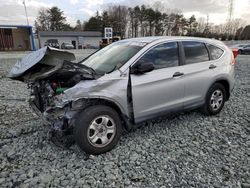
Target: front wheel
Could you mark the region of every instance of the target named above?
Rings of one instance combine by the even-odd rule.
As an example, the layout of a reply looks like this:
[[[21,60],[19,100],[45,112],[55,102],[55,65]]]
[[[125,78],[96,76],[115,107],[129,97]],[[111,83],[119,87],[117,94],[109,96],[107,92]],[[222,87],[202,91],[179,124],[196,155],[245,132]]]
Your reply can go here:
[[[121,135],[122,130],[122,126],[120,118],[117,112],[111,108],[107,106],[101,105],[95,105],[97,106],[92,106],[84,110],[80,115],[76,122],[74,134],[75,134],[75,139],[78,146],[84,151],[89,154],[97,155],[109,151],[115,147],[118,142]]]
[[[223,85],[219,83],[214,83],[210,88],[207,93],[204,106],[203,105],[202,111],[207,115],[215,115],[219,113],[222,109],[224,105],[226,98],[226,93],[225,89]]]

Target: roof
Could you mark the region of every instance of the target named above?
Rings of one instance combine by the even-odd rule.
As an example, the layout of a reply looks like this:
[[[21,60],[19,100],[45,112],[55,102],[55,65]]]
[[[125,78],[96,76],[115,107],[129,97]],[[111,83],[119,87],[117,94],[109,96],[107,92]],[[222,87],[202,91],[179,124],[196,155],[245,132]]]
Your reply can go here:
[[[85,37],[102,37],[102,33],[98,31],[83,31],[79,32],[73,31],[40,31],[39,34],[40,37],[76,37],[80,36]]]
[[[215,43],[222,43],[222,42],[218,40],[205,38],[195,37],[179,36],[152,36],[154,37],[149,36],[151,37],[146,37],[132,38],[126,39],[121,41],[137,42],[146,43],[151,43],[155,41],[168,40],[192,40],[197,41],[197,40]]]
[[[32,26],[26,25],[0,25],[0,28],[32,28]]]

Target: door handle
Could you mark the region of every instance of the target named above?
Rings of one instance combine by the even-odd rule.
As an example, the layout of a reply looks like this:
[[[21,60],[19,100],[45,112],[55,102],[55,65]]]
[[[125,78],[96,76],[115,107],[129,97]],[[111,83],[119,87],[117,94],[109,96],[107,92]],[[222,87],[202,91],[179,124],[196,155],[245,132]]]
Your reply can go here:
[[[212,63],[209,67],[209,69],[215,69],[217,66],[213,64]]]
[[[173,77],[179,77],[184,75],[184,73],[180,72],[175,72],[173,75]]]

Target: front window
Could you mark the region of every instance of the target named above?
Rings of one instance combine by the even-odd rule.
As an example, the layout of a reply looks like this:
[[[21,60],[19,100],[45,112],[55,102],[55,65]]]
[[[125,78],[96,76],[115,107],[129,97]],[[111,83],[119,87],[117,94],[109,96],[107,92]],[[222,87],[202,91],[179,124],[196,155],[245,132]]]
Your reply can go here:
[[[120,68],[122,66],[138,52],[147,44],[145,43],[141,43],[128,41],[122,42],[114,43],[106,47],[95,53],[81,63],[95,70],[97,74],[102,74],[109,73],[115,70]]]
[[[148,51],[137,63],[138,64],[151,63],[153,64],[155,69],[159,69],[166,68],[174,67],[178,66],[179,62],[178,50],[178,46],[176,42],[171,42],[167,43],[161,44]]]

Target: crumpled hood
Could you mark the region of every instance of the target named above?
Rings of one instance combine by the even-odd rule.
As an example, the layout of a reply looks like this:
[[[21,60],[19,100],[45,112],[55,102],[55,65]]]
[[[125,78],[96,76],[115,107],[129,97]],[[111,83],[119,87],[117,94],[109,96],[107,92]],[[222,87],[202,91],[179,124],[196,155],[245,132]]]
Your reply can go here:
[[[18,80],[23,80],[22,76],[24,76],[28,71],[33,69],[34,70],[36,65],[40,63],[45,65],[52,66],[58,66],[58,64],[62,64],[63,60],[70,61],[76,60],[74,54],[66,51],[60,50],[47,46],[38,50],[27,55],[16,63],[12,68],[7,77]]]

